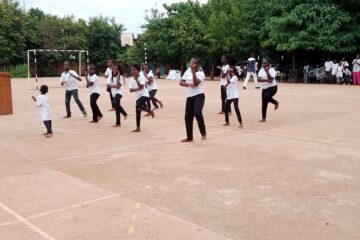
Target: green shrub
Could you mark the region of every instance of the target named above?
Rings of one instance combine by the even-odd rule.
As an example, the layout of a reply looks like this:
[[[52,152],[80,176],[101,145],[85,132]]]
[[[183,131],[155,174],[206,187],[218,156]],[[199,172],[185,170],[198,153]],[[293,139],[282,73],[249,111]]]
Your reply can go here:
[[[27,65],[25,64],[21,65],[19,65],[11,67],[10,68],[10,73],[12,78],[27,78],[27,73],[28,75]]]

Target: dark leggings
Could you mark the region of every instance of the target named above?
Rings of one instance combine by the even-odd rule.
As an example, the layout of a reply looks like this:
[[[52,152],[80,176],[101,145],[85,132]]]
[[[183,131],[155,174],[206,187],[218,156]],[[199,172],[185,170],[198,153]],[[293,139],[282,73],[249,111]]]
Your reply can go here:
[[[141,111],[150,112],[150,107],[148,103],[150,100],[150,98],[149,97],[141,96],[136,102],[136,125],[139,129],[140,128],[141,116]]]
[[[227,95],[226,88],[225,86],[221,86],[221,111],[222,112],[224,113],[226,109],[226,103]],[[228,112],[231,113],[231,108],[229,108]]]
[[[100,95],[101,94],[96,93],[92,93],[90,96],[90,103],[92,111],[93,116],[93,120],[94,122],[98,122],[98,118],[101,117],[99,118],[103,117],[103,116],[97,104],[97,101]]]
[[[203,94],[199,94],[197,95],[192,97],[188,97],[186,102],[185,117],[186,130],[187,134],[187,139],[189,140],[193,140],[193,123],[194,117],[196,118],[201,135],[204,136],[206,135],[206,129],[204,119],[202,112],[203,106],[204,108],[205,99],[205,95]]]
[[[230,109],[231,105],[231,103],[233,103],[235,111],[236,112],[239,123],[242,123],[242,119],[238,104],[239,99],[237,98],[233,99],[227,99],[226,104],[225,115],[225,119],[226,123],[229,123],[229,114],[228,109]]]
[[[114,98],[113,96],[113,104],[115,108],[116,121],[116,125],[121,125],[120,114],[124,115],[122,116],[127,116],[127,114],[126,112],[121,105],[121,101],[122,95],[118,94],[116,94]]]
[[[157,90],[158,89],[154,89],[154,90],[149,91],[150,99],[155,108],[159,108],[158,104],[156,103],[161,102],[156,98],[155,97]],[[149,103],[149,107],[151,108],[151,106]]]
[[[46,121],[43,121],[45,126],[47,130],[47,134],[52,134],[53,133],[52,130],[52,121],[50,120]]]
[[[262,94],[262,117],[265,121],[266,117],[268,104],[269,102],[275,105],[279,102],[272,97],[277,93],[278,88],[277,86],[273,86],[266,89],[263,89]]]
[[[111,104],[112,108],[115,108],[114,102],[111,90],[111,87],[108,87],[106,90],[109,92]]]

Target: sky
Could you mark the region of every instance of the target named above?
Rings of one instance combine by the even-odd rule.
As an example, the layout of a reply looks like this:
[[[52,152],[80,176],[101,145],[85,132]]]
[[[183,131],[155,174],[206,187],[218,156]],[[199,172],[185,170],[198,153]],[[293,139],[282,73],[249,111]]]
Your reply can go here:
[[[45,12],[62,17],[66,15],[73,15],[77,18],[82,18],[87,20],[91,17],[103,15],[101,16],[115,17],[117,23],[123,24],[127,30],[124,32],[130,32],[135,34],[142,33],[141,26],[144,22],[145,11],[157,6],[163,10],[162,3],[172,4],[170,3],[180,2],[180,0],[89,0],[63,0],[59,1],[51,0],[19,0],[22,7],[25,2],[25,9],[33,8],[39,8]],[[206,3],[208,0],[198,0],[202,3]]]

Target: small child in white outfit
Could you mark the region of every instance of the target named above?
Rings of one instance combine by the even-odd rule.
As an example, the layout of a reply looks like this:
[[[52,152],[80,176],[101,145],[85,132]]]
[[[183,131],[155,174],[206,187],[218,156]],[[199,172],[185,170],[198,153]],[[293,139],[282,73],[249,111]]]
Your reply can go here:
[[[48,92],[48,86],[44,85],[43,84],[40,88],[40,93],[41,93],[36,99],[33,95],[32,98],[36,103],[36,107],[40,109],[40,111],[41,119],[42,119],[47,130],[47,132],[43,134],[44,136],[48,138],[52,136],[53,135],[52,128],[52,113],[48,98],[46,95]]]

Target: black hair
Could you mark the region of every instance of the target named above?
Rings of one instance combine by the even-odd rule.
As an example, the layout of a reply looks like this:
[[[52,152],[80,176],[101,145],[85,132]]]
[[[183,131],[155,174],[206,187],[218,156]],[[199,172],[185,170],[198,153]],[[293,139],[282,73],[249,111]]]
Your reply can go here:
[[[112,68],[117,67],[118,71],[120,75],[123,75],[123,71],[122,70],[121,65],[117,64],[114,64]]]
[[[232,69],[235,76],[239,77],[239,73],[236,67],[234,66],[230,66],[229,69]]]
[[[93,69],[96,70],[96,69],[95,65],[91,64],[90,66],[89,64],[89,69]]]
[[[107,60],[114,64],[114,60],[112,59]]]
[[[141,70],[141,68],[139,64],[133,64],[132,67],[136,69],[140,72]]]
[[[201,64],[201,59],[198,57],[193,57],[192,59],[196,61],[197,64]]]
[[[271,58],[267,57],[264,57],[263,60],[266,60],[270,65],[271,63]]]
[[[46,95],[44,94],[48,93],[48,86],[46,85],[41,85],[40,90],[39,90],[41,94]]]

